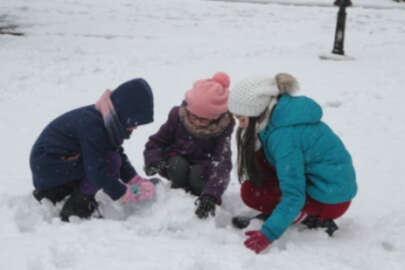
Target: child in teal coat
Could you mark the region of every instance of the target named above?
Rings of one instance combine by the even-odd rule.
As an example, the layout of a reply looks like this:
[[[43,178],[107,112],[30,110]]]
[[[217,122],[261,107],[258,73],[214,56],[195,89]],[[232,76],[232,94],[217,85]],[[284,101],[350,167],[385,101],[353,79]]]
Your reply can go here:
[[[230,92],[229,109],[240,122],[237,136],[238,148],[238,175],[242,183],[241,195],[243,200],[247,205],[268,215],[260,231],[247,231],[248,238],[245,242],[246,246],[258,253],[265,249],[269,244],[279,238],[291,224],[301,221],[309,227],[336,225],[332,221],[345,213],[357,191],[355,172],[350,155],[339,137],[322,120],[322,109],[315,101],[305,96],[295,97],[291,95],[298,87],[297,81],[290,74],[280,73],[275,78],[265,77],[249,78],[238,83]]]

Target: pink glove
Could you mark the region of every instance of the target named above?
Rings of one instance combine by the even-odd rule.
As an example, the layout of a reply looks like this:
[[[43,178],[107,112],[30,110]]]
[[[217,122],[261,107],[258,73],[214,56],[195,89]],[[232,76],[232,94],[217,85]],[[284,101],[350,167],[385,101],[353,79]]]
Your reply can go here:
[[[132,203],[151,199],[154,195],[155,191],[155,187],[153,183],[152,182],[137,175],[137,176],[133,177],[128,184],[126,184],[127,188],[126,193],[121,198],[121,202],[124,204]]]
[[[255,231],[257,230],[253,231],[248,231],[244,234],[249,237],[248,238],[244,243],[244,245],[248,248],[252,250],[257,254],[261,252],[265,249],[270,245],[270,241],[267,238],[261,231]]]

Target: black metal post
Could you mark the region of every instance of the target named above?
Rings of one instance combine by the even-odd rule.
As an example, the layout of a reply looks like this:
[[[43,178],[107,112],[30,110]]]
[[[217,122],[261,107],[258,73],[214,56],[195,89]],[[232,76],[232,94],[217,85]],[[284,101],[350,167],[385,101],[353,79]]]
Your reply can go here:
[[[340,6],[342,1],[343,2],[346,0],[335,0],[334,5],[336,6]],[[352,6],[352,4],[351,0],[347,1],[349,2],[348,5],[348,6]]]
[[[339,3],[339,9],[337,17],[337,21],[335,35],[334,47],[332,53],[335,54],[344,55],[344,36],[345,32],[346,14],[346,8],[347,6],[351,6],[351,0],[340,0]]]

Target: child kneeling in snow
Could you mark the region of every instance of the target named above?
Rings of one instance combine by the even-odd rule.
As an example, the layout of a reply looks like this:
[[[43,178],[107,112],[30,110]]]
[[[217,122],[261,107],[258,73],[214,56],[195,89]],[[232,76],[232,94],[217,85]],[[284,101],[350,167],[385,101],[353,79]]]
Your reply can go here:
[[[272,242],[279,238],[292,223],[301,221],[310,228],[331,226],[327,232],[331,235],[336,228],[333,220],[343,215],[347,210],[357,190],[355,172],[350,155],[340,139],[326,124],[321,121],[322,113],[321,107],[311,99],[306,97],[296,97],[289,95],[299,86],[294,77],[284,72],[273,77],[248,78],[238,83],[230,92],[229,109],[239,121],[239,128],[237,134],[238,158],[238,172],[240,181],[244,181],[241,190],[242,199],[248,206],[268,215],[260,231],[247,231],[246,246],[258,253],[262,251]]]
[[[232,166],[230,141],[234,126],[234,121],[227,107],[230,79],[226,73],[217,73],[210,79],[199,80],[195,82],[192,89],[186,92],[185,100],[181,106],[174,107],[170,112],[167,122],[161,126],[158,132],[150,137],[144,152],[145,164],[145,171],[147,175],[153,175],[159,173],[170,180],[172,188],[182,188],[198,196],[196,214],[200,218],[206,218],[210,213],[214,216],[216,204],[220,204],[222,195],[227,187],[230,179],[230,173]]]
[[[70,216],[77,216],[81,218],[89,218],[99,205],[95,200],[95,193],[101,189],[114,200],[120,199],[124,204],[153,197],[155,185],[139,176],[127,157],[122,146],[124,140],[129,138],[133,130],[140,126],[153,122],[153,97],[151,88],[145,80],[139,78],[131,80],[122,84],[113,92],[107,90],[96,104],[79,108],[66,113],[53,120],[42,132],[32,148],[30,159],[30,165],[33,176],[33,183],[35,188],[33,195],[40,202],[44,197],[55,204],[70,195],[59,214],[63,221],[68,221]]]

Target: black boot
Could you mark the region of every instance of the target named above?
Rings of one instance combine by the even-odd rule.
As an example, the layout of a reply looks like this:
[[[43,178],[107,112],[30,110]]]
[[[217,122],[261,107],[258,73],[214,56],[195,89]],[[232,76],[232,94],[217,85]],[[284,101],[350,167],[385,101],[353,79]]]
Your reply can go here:
[[[242,216],[244,215],[235,216],[232,218],[232,222],[233,226],[239,229],[243,229],[249,226],[251,220],[257,219],[265,222],[270,215],[265,213],[261,213],[253,216]]]
[[[316,216],[307,216],[301,223],[307,226],[307,228],[311,229],[318,228],[319,226],[319,218]]]
[[[320,228],[324,228],[326,229],[325,231],[329,236],[333,236],[333,233],[338,230],[338,226],[336,224],[333,219],[326,219],[322,221],[316,216],[309,216],[305,218],[301,223],[305,225],[310,229]]]
[[[338,227],[334,221],[335,220],[329,219],[325,219],[327,220],[323,220],[320,224],[321,229],[322,228],[326,228],[325,232],[330,236],[333,236],[333,234],[337,229],[338,231]]]
[[[94,195],[87,195],[82,193],[79,189],[75,189],[70,198],[66,202],[61,210],[60,215],[62,221],[69,222],[69,216],[77,216],[81,218],[89,218],[98,207],[98,203],[95,200]]]
[[[41,200],[45,198],[49,200],[54,204],[63,200],[64,198],[72,193],[74,189],[74,185],[72,184],[67,184],[65,185],[59,186],[46,190],[34,190],[32,194],[36,200],[40,202]]]

